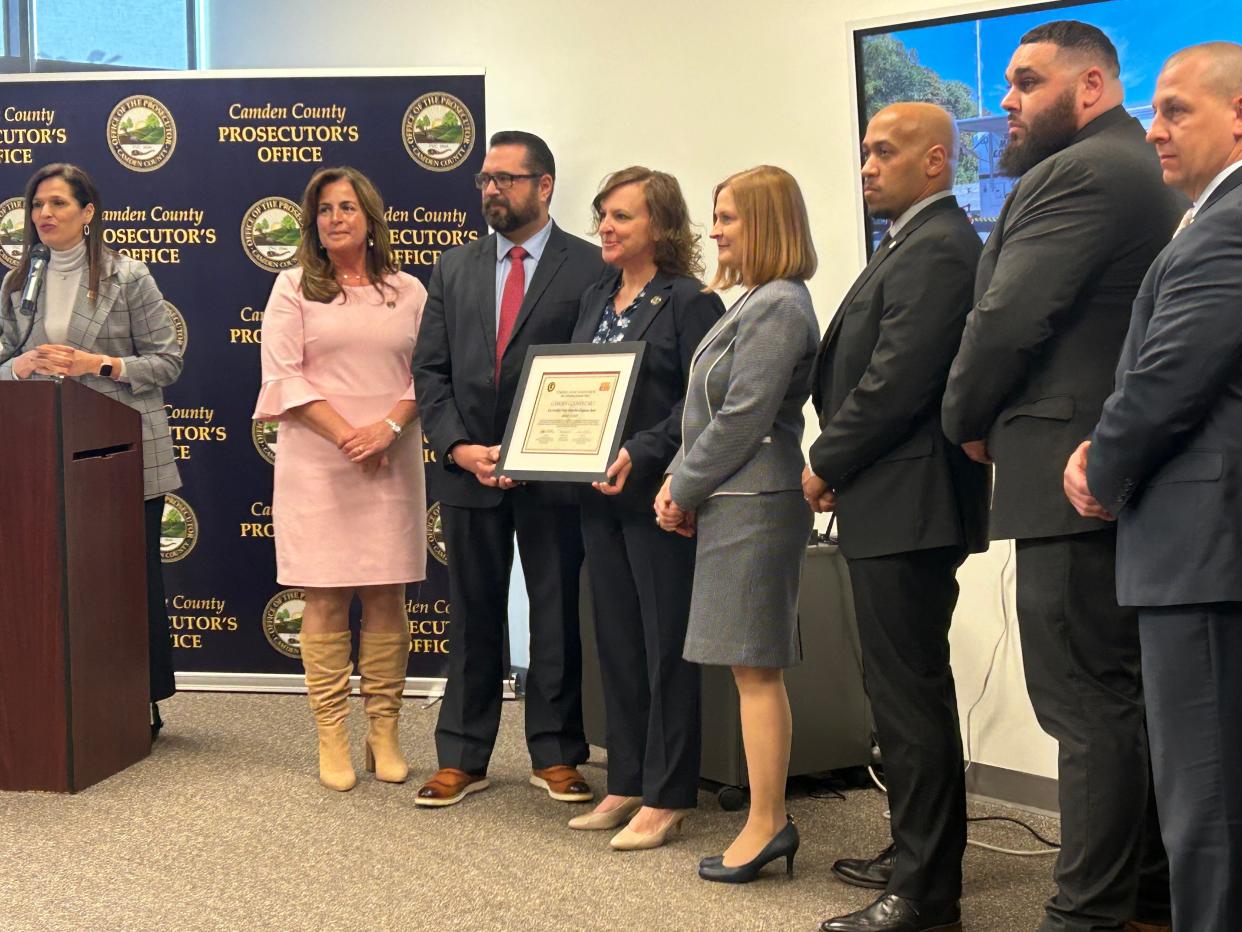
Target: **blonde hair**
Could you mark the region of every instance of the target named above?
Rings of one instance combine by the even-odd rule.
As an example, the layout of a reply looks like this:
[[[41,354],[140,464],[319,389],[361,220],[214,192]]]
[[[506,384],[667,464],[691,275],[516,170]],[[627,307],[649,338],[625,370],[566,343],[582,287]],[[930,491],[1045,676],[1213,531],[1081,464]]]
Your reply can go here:
[[[741,263],[719,266],[709,289],[720,290],[740,285],[753,287],[784,278],[807,281],[817,269],[817,257],[811,237],[806,206],[797,182],[787,171],[774,166],[762,165],[731,175],[715,187],[713,195],[713,211],[720,192],[726,188],[732,192],[743,234],[740,246]]]
[[[363,173],[350,166],[319,169],[309,181],[302,198],[301,238],[297,254],[303,273],[300,286],[301,293],[308,300],[327,303],[343,293],[331,261],[319,238],[317,220],[320,196],[324,187],[338,181],[347,181],[353,186],[361,209],[366,217],[368,236],[366,251],[366,267],[368,276],[383,297],[385,289],[396,291],[386,279],[400,270],[392,249],[390,233],[385,219],[382,198],[375,186]]]

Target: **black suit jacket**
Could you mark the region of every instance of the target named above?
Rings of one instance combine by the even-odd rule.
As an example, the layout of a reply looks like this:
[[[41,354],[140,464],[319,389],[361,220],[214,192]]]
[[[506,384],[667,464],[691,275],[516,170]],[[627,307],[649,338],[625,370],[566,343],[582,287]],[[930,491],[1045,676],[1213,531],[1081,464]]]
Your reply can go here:
[[[847,558],[865,558],[958,544],[975,553],[986,549],[989,469],[973,462],[944,437],[940,425],[940,401],[968,311],[982,243],[953,197],[935,202],[916,214],[887,247],[879,249],[843,300],[820,346],[812,381],[812,400],[820,416],[821,434],[810,447],[810,467],[836,491],[841,550]]]
[[[1088,454],[1088,485],[1095,497],[1118,519],[1118,597],[1121,605],[1164,606],[1242,600],[1242,172],[1241,168],[1225,179],[1196,214],[1195,221],[1174,239],[1152,265],[1136,300],[1132,322],[1117,370],[1116,391],[1107,399]]]
[[[994,539],[1046,537],[1102,529],[1102,521],[1077,515],[1062,493],[1062,474],[1067,458],[1092,429],[1113,383],[1113,372],[1129,324],[1131,305],[1148,266],[1168,241],[1186,205],[1163,185],[1158,162],[1140,124],[1119,106],[1088,123],[1068,146],[1025,173],[1008,199],[980,260],[973,311],[968,317],[960,349],[950,372],[943,404],[943,431],[955,443],[986,439],[996,470],[990,533]]]
[[[623,435],[623,445],[629,453],[634,466],[622,492],[610,500],[624,507],[649,513],[666,471],[681,444],[681,418],[691,360],[701,340],[724,312],[724,305],[717,294],[703,291],[702,283],[691,277],[658,273],[646,289],[646,300],[635,310],[624,340],[646,342],[646,349]],[[605,303],[620,277],[620,271],[605,276],[582,295],[573,342],[590,343],[598,327]],[[584,501],[593,504],[604,495],[587,486]]]
[[[433,270],[412,365],[416,396],[422,424],[434,462],[427,469],[429,498],[460,507],[490,507],[499,503],[506,492],[481,485],[472,474],[450,463],[445,454],[459,442],[493,445],[501,443],[527,349],[532,345],[570,342],[582,292],[599,278],[604,269],[598,247],[564,232],[554,225],[522,304],[502,360],[499,387],[494,384],[496,333],[496,238],[494,234],[444,252]],[[570,496],[554,484],[536,484],[535,493],[569,501]]]

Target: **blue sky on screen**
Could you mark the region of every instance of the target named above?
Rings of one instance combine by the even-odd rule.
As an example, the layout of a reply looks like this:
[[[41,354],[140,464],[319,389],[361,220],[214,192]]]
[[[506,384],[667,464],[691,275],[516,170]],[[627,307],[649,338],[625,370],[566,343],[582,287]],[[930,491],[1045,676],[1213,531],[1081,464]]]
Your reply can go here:
[[[1040,23],[1062,19],[1076,19],[1098,25],[1119,49],[1127,108],[1149,105],[1161,64],[1170,54],[1186,46],[1210,40],[1242,38],[1242,0],[1192,0],[1176,4],[1165,0],[1107,0],[1098,2],[1030,13],[1019,12],[979,20],[981,37],[982,95],[985,112],[1000,113],[999,103],[1006,90],[1004,70],[1023,33]],[[959,80],[977,90],[975,20],[892,32],[909,48],[917,50],[919,61],[947,79]]]

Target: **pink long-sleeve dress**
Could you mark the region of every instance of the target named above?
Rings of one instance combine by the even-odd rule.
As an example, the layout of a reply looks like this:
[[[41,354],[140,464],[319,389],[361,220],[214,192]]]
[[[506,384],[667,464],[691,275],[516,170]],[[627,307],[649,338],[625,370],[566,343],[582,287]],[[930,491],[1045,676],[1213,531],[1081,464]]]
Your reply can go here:
[[[415,398],[410,365],[427,292],[419,280],[403,272],[390,277],[382,297],[372,285],[344,288],[345,299],[323,303],[306,300],[300,292],[301,269],[290,269],[278,276],[264,314],[262,329],[262,385],[253,418],[280,421],[272,505],[279,585],[306,587],[348,587],[402,583],[426,578],[425,507],[421,422],[414,419],[388,449],[389,465],[368,474],[349,460],[339,448],[287,412],[310,401],[325,400],[355,428],[382,420],[399,400]]]

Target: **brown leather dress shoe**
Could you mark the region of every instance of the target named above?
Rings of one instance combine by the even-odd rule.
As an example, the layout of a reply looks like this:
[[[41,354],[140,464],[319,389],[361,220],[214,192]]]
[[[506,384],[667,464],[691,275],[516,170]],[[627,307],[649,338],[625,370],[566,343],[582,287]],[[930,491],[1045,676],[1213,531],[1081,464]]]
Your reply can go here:
[[[551,798],[565,802],[587,802],[593,798],[593,792],[578,770],[568,765],[555,765],[550,767],[533,770],[529,781],[532,785],[545,789]]]
[[[486,789],[491,784],[486,776],[470,774],[456,768],[441,768],[431,780],[423,784],[418,791],[415,801],[416,805],[427,807],[442,807],[454,805],[470,794]]]

